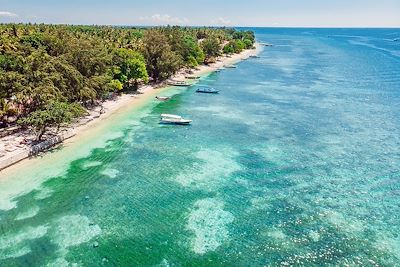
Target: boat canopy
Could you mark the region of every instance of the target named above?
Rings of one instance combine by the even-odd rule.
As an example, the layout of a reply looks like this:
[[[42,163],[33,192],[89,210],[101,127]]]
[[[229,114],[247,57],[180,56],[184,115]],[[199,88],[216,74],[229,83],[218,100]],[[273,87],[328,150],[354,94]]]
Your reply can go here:
[[[161,114],[161,117],[164,118],[178,119],[182,119],[182,117],[177,115],[169,114]]]

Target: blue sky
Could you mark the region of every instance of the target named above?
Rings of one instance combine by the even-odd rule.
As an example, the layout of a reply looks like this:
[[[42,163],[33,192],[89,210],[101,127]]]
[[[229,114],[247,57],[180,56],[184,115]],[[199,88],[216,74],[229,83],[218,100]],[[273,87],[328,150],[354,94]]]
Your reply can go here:
[[[180,25],[257,26],[336,27],[400,27],[400,0],[264,0],[146,0],[142,1],[132,0],[59,0],[0,0],[0,22],[33,22],[79,24],[133,25],[158,25],[175,24]]]

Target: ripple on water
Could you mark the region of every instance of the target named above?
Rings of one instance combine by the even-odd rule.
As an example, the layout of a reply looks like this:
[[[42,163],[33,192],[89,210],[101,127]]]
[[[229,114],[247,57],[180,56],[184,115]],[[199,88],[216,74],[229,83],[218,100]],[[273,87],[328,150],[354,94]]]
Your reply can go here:
[[[194,237],[192,241],[192,250],[198,254],[203,254],[211,251],[215,251],[221,245],[228,240],[229,236],[228,225],[234,221],[234,216],[229,212],[224,210],[224,204],[222,201],[215,199],[210,198],[197,201],[194,205],[194,209],[189,213],[187,228],[194,233]]]
[[[17,207],[17,205],[16,201],[11,200],[8,198],[0,198],[0,210],[5,210],[5,211],[13,209]]]
[[[41,187],[43,188],[40,188],[38,192],[35,194],[34,198],[37,200],[42,200],[47,198],[51,196],[52,195],[54,191],[52,189],[45,187]]]
[[[109,177],[110,178],[116,178],[120,172],[121,171],[114,169],[108,168],[106,169],[102,171],[101,170],[101,174]]]
[[[55,231],[53,231],[53,242],[61,248],[66,248],[84,243],[89,241],[93,238],[101,233],[101,230],[99,226],[91,223],[88,217],[77,215],[69,215],[61,218],[56,222]]]
[[[388,251],[393,254],[398,258],[400,259],[400,238],[396,237],[394,238],[389,236],[391,234],[381,233],[377,235],[377,239],[375,242],[375,247],[380,250],[383,251]]]
[[[87,161],[89,162],[85,162],[82,167],[84,169],[86,169],[99,166],[103,164],[102,163],[101,161]]]
[[[46,265],[48,267],[67,267],[71,266],[69,262],[64,259],[66,258],[61,257],[51,262]],[[74,266],[78,266],[76,265],[71,265]]]
[[[203,189],[211,190],[215,189],[225,181],[232,173],[241,169],[240,165],[232,158],[237,154],[229,150],[221,151],[210,150],[206,150],[202,150],[197,153],[196,158],[200,160],[200,162],[197,162],[176,177],[176,181],[183,186],[192,186],[199,187]]]
[[[0,259],[16,258],[27,254],[31,252],[31,247],[27,244],[27,241],[37,239],[43,237],[47,233],[48,227],[46,226],[40,226],[36,227],[29,227],[22,230],[16,234],[10,234],[0,237]]]
[[[156,265],[156,267],[170,267],[171,266],[168,261],[169,260],[163,259],[160,264]]]
[[[89,241],[101,233],[101,228],[97,225],[90,222],[89,218],[79,215],[67,215],[57,220],[52,231],[52,242],[56,244],[59,248],[58,252],[59,258],[46,264],[48,267],[71,266],[71,265],[65,258],[68,253],[68,248],[74,246],[80,245]],[[76,266],[73,263],[72,266]]]
[[[362,222],[351,217],[346,217],[340,213],[333,211],[331,211],[327,213],[325,217],[327,220],[329,222],[336,227],[340,228],[342,231],[350,233],[355,233],[362,232],[364,229]]]
[[[22,220],[34,217],[35,216],[36,216],[40,209],[38,206],[34,206],[29,209],[19,213],[16,217],[15,219],[18,220]]]
[[[17,258],[28,254],[31,253],[31,250],[29,246],[23,246],[21,247],[10,248],[3,250],[1,250],[0,253],[0,260],[10,259],[13,258]]]

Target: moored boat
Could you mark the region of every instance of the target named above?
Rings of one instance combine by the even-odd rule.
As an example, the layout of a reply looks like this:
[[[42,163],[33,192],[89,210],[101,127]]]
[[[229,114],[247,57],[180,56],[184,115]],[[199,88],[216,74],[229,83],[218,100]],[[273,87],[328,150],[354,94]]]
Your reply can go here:
[[[162,96],[156,96],[155,98],[161,101],[166,101],[170,99],[170,97]]]
[[[235,65],[225,65],[224,68],[237,68],[237,66]]]
[[[220,91],[210,87],[201,87],[197,89],[196,92],[199,93],[203,93],[218,94],[219,92]]]
[[[173,86],[181,86],[186,87],[191,86],[191,84],[184,81],[180,81],[170,80],[167,83],[168,85]]]
[[[199,79],[202,77],[198,76],[185,76],[186,79]]]
[[[161,114],[161,118],[160,123],[165,124],[172,124],[183,125],[187,125],[191,123],[193,121],[191,120],[185,119],[178,115],[168,114]]]

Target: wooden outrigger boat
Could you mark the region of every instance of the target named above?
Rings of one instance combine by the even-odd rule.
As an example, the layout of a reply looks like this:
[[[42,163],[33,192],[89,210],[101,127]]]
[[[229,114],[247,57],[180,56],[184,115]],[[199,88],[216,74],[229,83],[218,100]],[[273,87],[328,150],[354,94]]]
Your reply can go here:
[[[196,92],[198,93],[202,93],[217,94],[219,93],[219,90],[213,89],[215,88],[207,87],[201,87],[197,89]]]
[[[160,123],[165,124],[171,124],[184,125],[188,125],[193,121],[191,120],[185,119],[180,116],[176,115],[168,114],[161,114],[161,118]]]
[[[173,86],[179,86],[186,87],[191,86],[191,84],[184,81],[179,81],[169,80],[167,83],[168,85]]]
[[[160,101],[166,101],[170,99],[170,97],[162,96],[156,96],[155,98]]]
[[[185,76],[186,79],[199,79],[202,77],[198,76]]]

